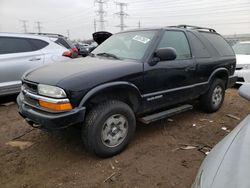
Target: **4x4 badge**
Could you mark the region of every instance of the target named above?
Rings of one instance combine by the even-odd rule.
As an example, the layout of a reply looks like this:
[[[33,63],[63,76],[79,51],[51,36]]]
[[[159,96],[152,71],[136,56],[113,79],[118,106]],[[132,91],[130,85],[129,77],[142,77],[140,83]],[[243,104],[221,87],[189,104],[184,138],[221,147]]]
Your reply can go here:
[[[163,95],[158,95],[153,97],[147,98],[147,101],[155,100],[163,97]]]

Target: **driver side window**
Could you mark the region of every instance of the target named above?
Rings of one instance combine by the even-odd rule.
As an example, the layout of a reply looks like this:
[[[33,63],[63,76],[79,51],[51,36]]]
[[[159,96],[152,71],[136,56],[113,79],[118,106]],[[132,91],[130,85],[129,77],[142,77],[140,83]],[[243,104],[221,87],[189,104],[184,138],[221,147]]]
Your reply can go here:
[[[162,48],[171,47],[175,49],[177,54],[177,58],[175,59],[189,59],[191,58],[191,54],[189,45],[186,37],[184,33],[185,32],[179,31],[165,31],[165,32],[158,46],[158,48]]]

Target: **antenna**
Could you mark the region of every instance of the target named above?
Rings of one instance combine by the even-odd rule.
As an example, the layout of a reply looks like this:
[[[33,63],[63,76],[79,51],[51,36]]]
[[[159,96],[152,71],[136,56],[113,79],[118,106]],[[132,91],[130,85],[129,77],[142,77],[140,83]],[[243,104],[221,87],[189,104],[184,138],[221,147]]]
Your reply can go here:
[[[95,27],[97,27],[96,23],[96,19],[94,19],[94,32],[98,31],[97,30],[97,28]]]
[[[67,37],[69,40],[70,36],[70,31],[71,30],[67,29]]]

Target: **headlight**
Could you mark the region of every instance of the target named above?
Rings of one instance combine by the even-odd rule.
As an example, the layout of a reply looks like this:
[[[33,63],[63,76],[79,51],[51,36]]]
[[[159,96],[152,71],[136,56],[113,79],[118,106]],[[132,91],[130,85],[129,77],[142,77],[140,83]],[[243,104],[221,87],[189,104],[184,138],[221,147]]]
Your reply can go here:
[[[41,84],[39,84],[38,87],[38,92],[41,96],[42,95],[55,98],[65,98],[66,96],[66,94],[63,89],[53,86]]]

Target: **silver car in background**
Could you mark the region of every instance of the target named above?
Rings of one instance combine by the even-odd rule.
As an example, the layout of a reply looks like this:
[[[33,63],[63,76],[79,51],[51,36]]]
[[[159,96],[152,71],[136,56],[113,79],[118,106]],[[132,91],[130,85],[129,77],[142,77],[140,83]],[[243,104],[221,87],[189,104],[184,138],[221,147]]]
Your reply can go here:
[[[65,41],[61,37],[54,35],[23,34],[7,33],[0,33],[0,96],[17,93],[20,91],[21,83],[21,77],[27,70],[47,64],[56,62],[69,61],[71,53],[71,49],[67,48],[66,44],[62,43]]]
[[[215,146],[205,159],[202,164],[200,168],[195,181],[192,188],[250,188],[250,179],[249,177],[250,171],[250,116],[249,114],[236,128],[221,141]],[[239,90],[239,94],[243,97],[250,101],[250,83],[241,86]]]

